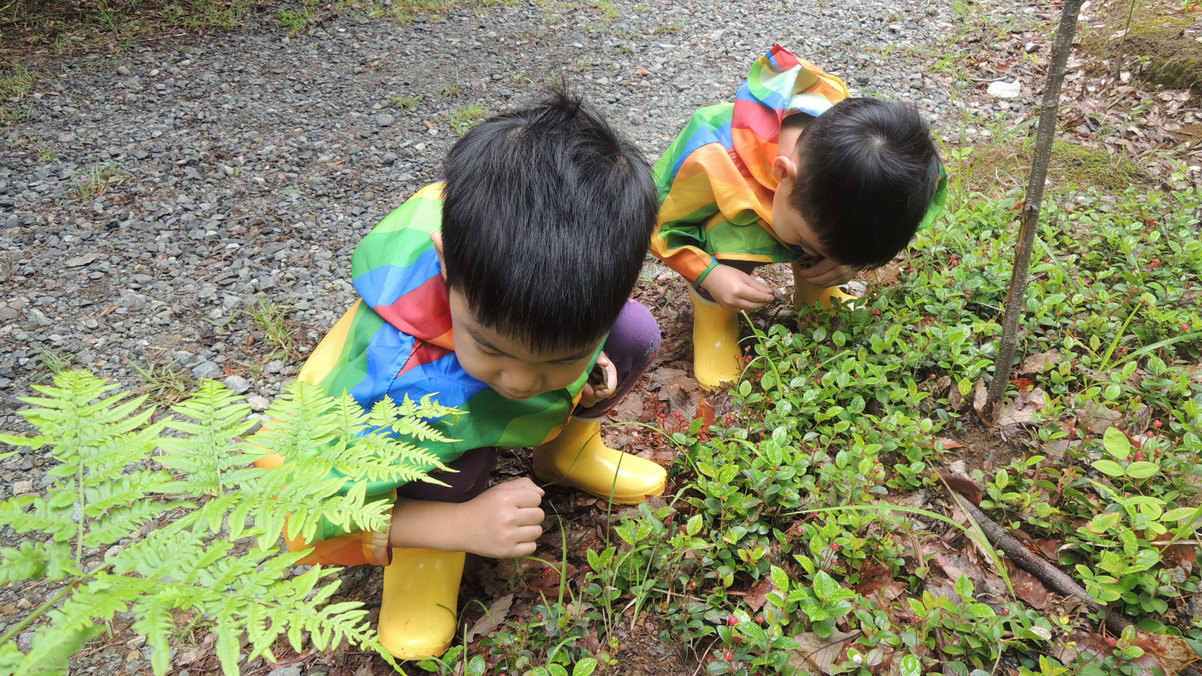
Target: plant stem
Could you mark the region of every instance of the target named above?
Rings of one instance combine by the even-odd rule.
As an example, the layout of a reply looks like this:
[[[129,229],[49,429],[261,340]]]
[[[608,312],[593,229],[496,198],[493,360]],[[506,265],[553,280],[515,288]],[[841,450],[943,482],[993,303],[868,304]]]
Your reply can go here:
[[[6,643],[40,617],[83,582],[83,578],[76,578],[67,585],[62,588],[58,593],[48,600],[0,637],[0,644]]]
[[[1068,56],[1071,50],[1082,0],[1065,0],[1060,23],[1053,49],[1052,62],[1048,73],[1041,110],[1032,166],[1027,189],[1010,287],[1006,300],[1002,335],[994,375],[989,387],[987,400],[983,408],[983,417],[989,422],[995,422],[999,404],[1004,396],[1013,364],[1019,325],[1025,303],[1025,298],[1030,262],[1057,121],[1057,109]]]

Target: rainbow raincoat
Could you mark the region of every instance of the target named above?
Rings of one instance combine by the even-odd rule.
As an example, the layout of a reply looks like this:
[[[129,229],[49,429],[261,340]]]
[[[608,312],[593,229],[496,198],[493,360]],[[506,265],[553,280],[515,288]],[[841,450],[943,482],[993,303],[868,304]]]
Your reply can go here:
[[[399,403],[407,396],[416,401],[428,395],[442,405],[458,408],[463,414],[433,422],[452,442],[423,444],[444,462],[451,462],[468,450],[490,446],[521,447],[540,445],[554,436],[567,421],[587,379],[588,368],[569,387],[523,400],[507,399],[464,371],[453,350],[453,331],[440,261],[429,235],[441,227],[441,183],[426,186],[377,225],[358,245],[352,257],[353,283],[361,298],[339,321],[306,362],[298,378],[321,385],[332,396],[347,391],[367,410],[386,395]],[[397,485],[373,481],[368,487],[368,496],[391,495]],[[316,539],[323,540],[339,534],[327,525]]]
[[[754,63],[746,81],[739,87],[735,102],[703,107],[694,113],[688,125],[656,163],[654,171],[661,204],[657,228],[651,239],[651,252],[697,287],[721,260],[768,263],[796,261],[798,254],[778,239],[772,225],[773,198],[778,182],[771,174],[771,164],[778,155],[778,139],[784,117],[801,112],[817,117],[850,94],[845,82],[778,45]],[[924,227],[942,211],[945,180],[941,182],[930,211],[920,227]]]

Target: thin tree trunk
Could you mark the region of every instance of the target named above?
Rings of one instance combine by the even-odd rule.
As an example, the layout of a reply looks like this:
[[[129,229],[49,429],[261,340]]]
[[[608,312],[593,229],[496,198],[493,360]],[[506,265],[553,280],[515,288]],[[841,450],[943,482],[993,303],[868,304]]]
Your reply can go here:
[[[1040,115],[1033,162],[1029,178],[1010,287],[1005,306],[1002,335],[994,375],[989,387],[983,414],[988,421],[995,421],[999,403],[1004,397],[1015,355],[1018,330],[1024,309],[1029,267],[1057,122],[1058,104],[1068,56],[1071,50],[1082,0],[1065,0],[1061,19],[1053,49]]]

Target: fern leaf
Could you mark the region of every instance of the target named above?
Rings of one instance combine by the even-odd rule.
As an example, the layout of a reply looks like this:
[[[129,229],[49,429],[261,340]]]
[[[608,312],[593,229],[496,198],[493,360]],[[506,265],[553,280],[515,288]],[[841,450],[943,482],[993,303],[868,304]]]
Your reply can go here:
[[[229,451],[236,444],[235,439],[257,424],[255,420],[245,420],[250,413],[249,405],[238,402],[238,398],[226,387],[213,381],[204,381],[199,391],[187,400],[173,407],[173,412],[191,418],[195,423],[176,419],[165,422],[167,427],[188,436],[162,439],[161,447],[165,454],[158,459],[161,463],[184,474],[184,481],[190,490],[200,493],[222,493],[225,487],[223,475],[236,461]]]
[[[114,507],[121,506],[146,499],[149,494],[157,491],[164,482],[170,478],[166,472],[146,470],[128,473],[102,482],[85,481],[85,494],[86,506],[84,514],[90,517],[95,517]]]
[[[165,674],[170,666],[170,648],[168,639],[174,622],[171,608],[162,596],[154,595],[140,598],[135,605],[137,619],[132,626],[133,630],[146,637],[148,644],[154,649],[151,662],[155,674]]]
[[[127,602],[139,596],[138,581],[134,579],[107,575],[101,575],[87,584],[76,588],[72,594],[66,598],[60,606],[48,613],[51,623],[56,629],[66,631],[75,631],[109,623],[118,612],[124,612],[128,609]]]
[[[222,667],[223,672],[228,675],[235,675],[239,673],[238,660],[241,645],[239,639],[240,633],[236,628],[236,623],[231,616],[223,614],[217,617],[215,632],[217,636],[216,653]]]
[[[64,506],[56,504],[52,506],[39,496],[21,496],[0,502],[0,524],[9,525],[20,534],[35,531],[41,531],[52,535],[56,541],[66,541],[77,532],[78,526],[73,519],[73,501]]]
[[[30,651],[11,673],[22,674],[66,674],[70,657],[81,649],[84,643],[104,631],[103,624],[67,629],[51,626],[40,627],[35,633]]]
[[[168,503],[161,503],[142,500],[123,507],[112,509],[106,512],[103,519],[90,524],[83,539],[84,547],[96,547],[110,545],[138,530],[145,524],[170,509],[191,504],[183,501]]]
[[[0,584],[45,577],[52,580],[63,579],[68,573],[57,563],[71,560],[71,552],[69,547],[62,543],[50,542],[52,543],[25,541],[17,548],[0,548]]]

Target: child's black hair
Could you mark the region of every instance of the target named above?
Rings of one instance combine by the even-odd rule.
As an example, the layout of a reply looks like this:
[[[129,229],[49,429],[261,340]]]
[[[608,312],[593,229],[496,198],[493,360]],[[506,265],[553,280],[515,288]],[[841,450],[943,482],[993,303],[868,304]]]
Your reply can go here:
[[[799,211],[818,235],[825,255],[842,264],[863,269],[883,266],[908,244],[931,204],[940,175],[940,162],[926,123],[915,108],[872,98],[848,98],[838,103],[808,124],[798,143],[798,174],[788,204]]]
[[[541,104],[490,118],[467,132],[453,147],[444,161],[445,180],[442,229],[447,287],[462,293],[476,319],[484,325],[528,343],[534,352],[570,350],[597,341],[611,328],[637,280],[656,220],[658,200],[649,165],[638,149],[616,133],[592,106],[560,89]]]

